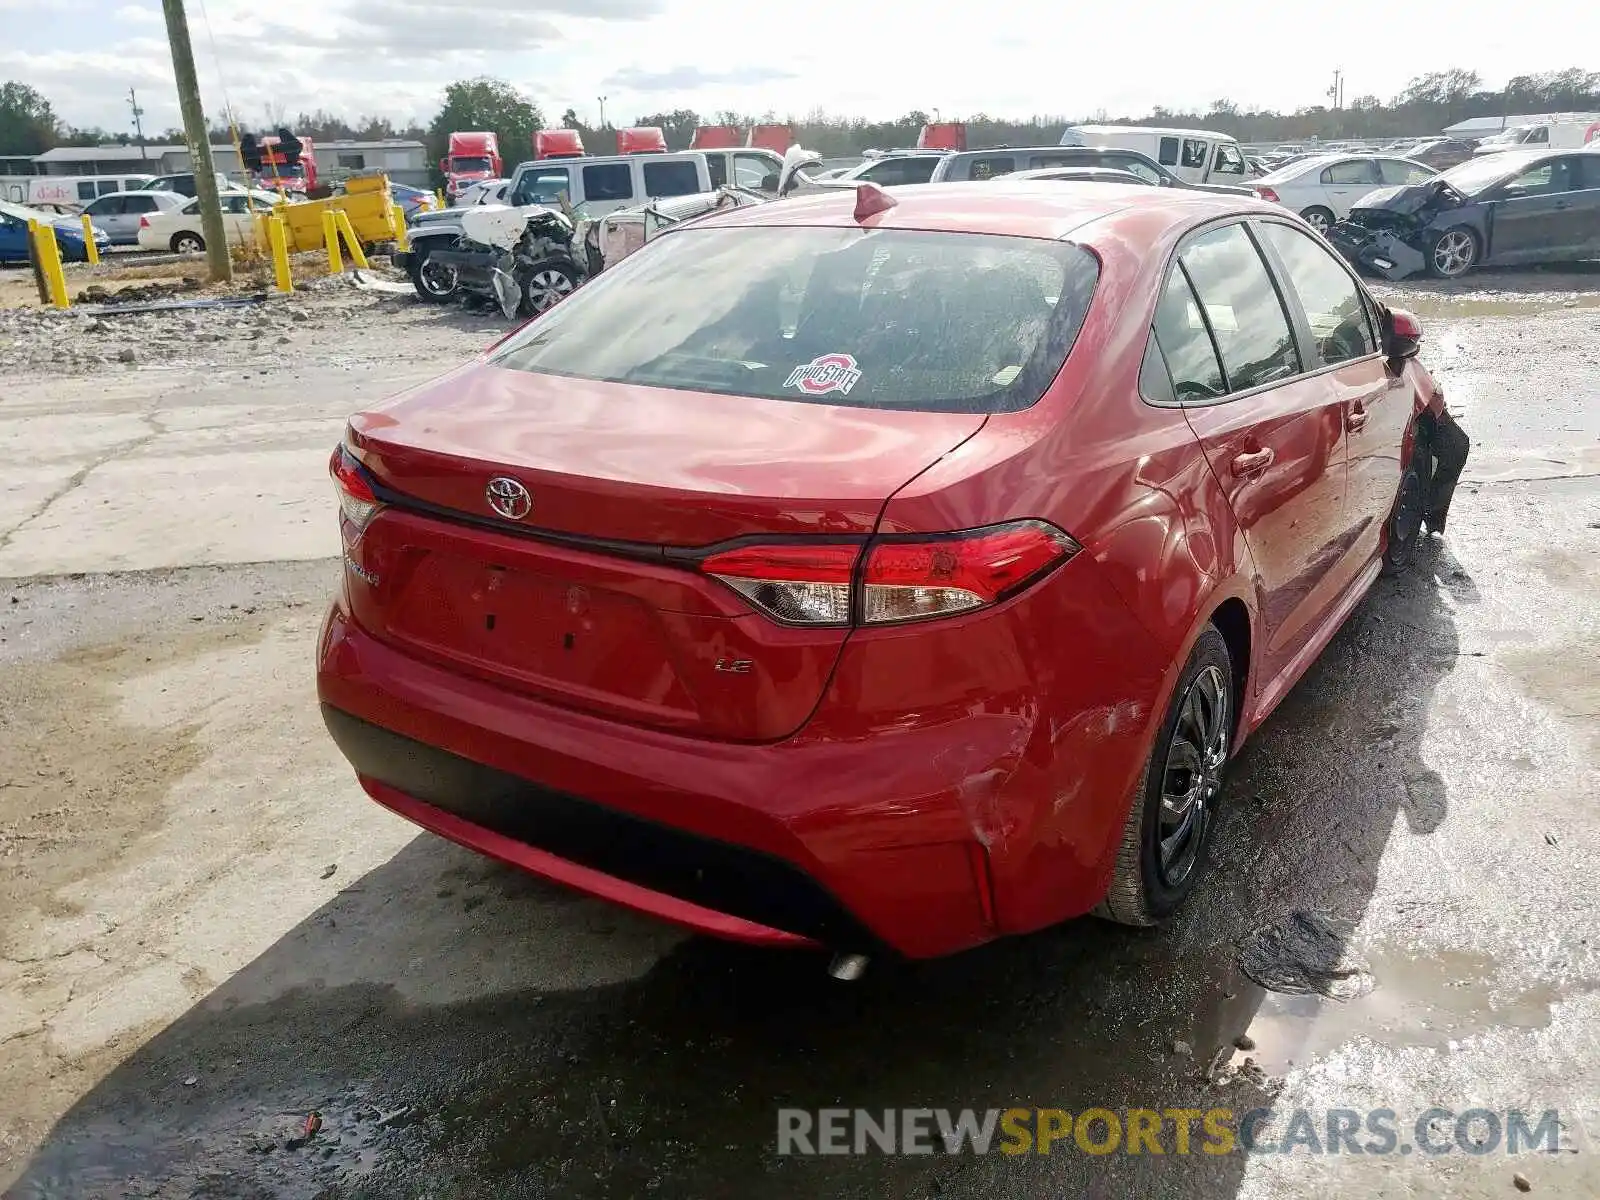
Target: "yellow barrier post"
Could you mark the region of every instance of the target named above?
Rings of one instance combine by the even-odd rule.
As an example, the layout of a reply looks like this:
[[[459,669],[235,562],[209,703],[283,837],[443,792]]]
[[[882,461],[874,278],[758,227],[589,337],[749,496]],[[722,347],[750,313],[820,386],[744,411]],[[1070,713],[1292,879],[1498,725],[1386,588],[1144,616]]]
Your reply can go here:
[[[84,213],[81,217],[87,261],[92,265],[99,264],[101,260],[95,239],[91,216]]]
[[[53,226],[47,226],[35,220],[29,223],[30,234],[55,307],[62,309],[68,308],[70,304],[65,276],[58,243]]]
[[[396,233],[394,241],[396,249],[402,252],[408,251],[409,247],[404,210],[401,204],[394,204],[392,208],[393,220],[395,225]]]
[[[287,250],[287,243],[282,218],[275,214],[266,216],[267,235],[278,291],[287,294],[293,292],[293,282]]]
[[[358,268],[369,269],[370,265],[360,241],[356,234],[348,213],[342,209],[334,210],[334,215],[338,228],[344,237],[351,257]]]
[[[327,250],[330,274],[337,275],[343,272],[343,262],[339,245],[339,232],[334,213],[330,210],[325,210],[322,215],[323,234]]]
[[[442,211],[447,207],[445,196],[442,189],[436,189],[435,196],[437,204],[437,210]]]

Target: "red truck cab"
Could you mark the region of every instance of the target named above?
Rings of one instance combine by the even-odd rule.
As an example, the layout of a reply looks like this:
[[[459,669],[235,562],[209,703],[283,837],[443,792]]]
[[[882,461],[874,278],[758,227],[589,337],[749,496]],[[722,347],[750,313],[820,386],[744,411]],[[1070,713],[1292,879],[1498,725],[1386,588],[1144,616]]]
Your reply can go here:
[[[263,190],[302,194],[317,186],[317,171],[312,138],[298,138],[301,147],[297,163],[290,164],[287,160],[276,135],[266,135],[258,139],[263,165],[255,174],[255,185]]]
[[[499,178],[503,173],[503,163],[498,147],[497,135],[492,132],[479,131],[475,132],[452,132],[449,136],[449,153],[440,160],[440,169],[445,177],[445,194],[452,201],[473,184],[486,180]]]
[[[788,125],[768,124],[759,124],[752,127],[746,141],[747,147],[768,149],[782,157],[793,143],[791,129]]]

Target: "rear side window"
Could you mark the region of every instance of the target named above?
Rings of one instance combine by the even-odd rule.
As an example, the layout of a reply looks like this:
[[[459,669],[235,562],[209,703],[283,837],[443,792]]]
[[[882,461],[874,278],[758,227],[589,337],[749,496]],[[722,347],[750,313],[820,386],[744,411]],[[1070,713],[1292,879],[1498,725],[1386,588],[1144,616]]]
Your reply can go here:
[[[1359,287],[1326,247],[1300,230],[1276,223],[1266,223],[1257,227],[1282,260],[1291,286],[1305,312],[1317,345],[1323,366],[1371,355],[1378,350]]]
[[[1224,377],[1211,336],[1182,266],[1175,266],[1170,272],[1156,311],[1154,333],[1169,374],[1173,394],[1179,402],[1201,402],[1219,398],[1227,394]],[[1159,402],[1163,398],[1153,384],[1142,381],[1146,396]]]
[[[964,412],[1012,412],[1036,402],[1060,370],[1075,340],[1098,278],[1098,261],[1079,246],[1048,240],[946,232],[819,227],[690,228],[668,234],[605,273],[514,336],[491,360],[505,368],[640,385],[868,408]]]
[[[98,194],[94,182],[79,182],[76,186],[77,198],[82,201],[87,201],[95,199]]]
[[[934,158],[919,158],[907,157],[881,160],[873,166],[863,171],[857,178],[869,180],[882,186],[927,183],[939,161]]]
[[[1325,185],[1336,186],[1345,185],[1376,184],[1380,182],[1372,160],[1364,159],[1357,159],[1333,164],[1323,169],[1320,181]]]
[[[1179,255],[1207,320],[1221,358],[1229,393],[1239,392],[1297,374],[1301,368],[1289,321],[1264,262],[1243,226],[1234,223],[1200,235],[1187,244]]]
[[[1016,170],[1015,158],[1011,154],[976,158],[970,162],[970,180],[984,180],[1012,173]]]
[[[697,193],[701,190],[694,162],[685,161],[671,162],[646,162],[643,167],[645,194],[651,198],[671,197]]]
[[[584,199],[590,202],[601,201],[632,200],[632,189],[631,166],[627,162],[587,166],[582,169],[582,176]]]
[[[1195,169],[1203,169],[1206,165],[1209,147],[1206,141],[1195,139],[1184,139],[1182,153],[1182,164],[1184,168]]]
[[[1179,161],[1179,139],[1175,137],[1162,137],[1159,142],[1158,151],[1158,162],[1162,165],[1171,167],[1177,165]]]

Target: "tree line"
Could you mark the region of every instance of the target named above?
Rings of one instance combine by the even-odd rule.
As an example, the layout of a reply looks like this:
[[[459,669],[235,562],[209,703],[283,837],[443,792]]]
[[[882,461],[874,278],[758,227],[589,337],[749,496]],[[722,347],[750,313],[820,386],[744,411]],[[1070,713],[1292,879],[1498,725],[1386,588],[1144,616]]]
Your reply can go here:
[[[1113,114],[1103,110],[1077,116],[1035,116],[1020,120],[980,113],[964,116],[971,146],[1053,144],[1070,124],[1086,122],[1206,128],[1230,134],[1247,142],[1383,138],[1434,133],[1459,121],[1476,117],[1508,117],[1526,113],[1600,111],[1600,72],[1572,69],[1513,77],[1500,91],[1486,89],[1478,73],[1453,68],[1417,76],[1394,98],[1361,95],[1342,107],[1312,106],[1289,112],[1247,110],[1227,99],[1219,99],[1202,112],[1156,108],[1146,114]],[[546,113],[512,83],[482,76],[447,85],[438,112],[428,124],[397,125],[383,116],[362,116],[352,120],[321,110],[291,114],[276,105],[255,130],[285,126],[315,140],[408,138],[425,142],[433,164],[446,153],[450,131],[487,130],[496,131],[507,166],[530,155],[532,133],[546,127]],[[880,121],[830,114],[819,108],[799,117],[719,111],[705,114],[684,108],[636,116],[632,124],[663,127],[670,147],[685,149],[696,125],[786,122],[800,144],[826,157],[845,157],[866,150],[912,145],[930,115],[914,109],[895,120]],[[0,83],[0,156],[32,156],[58,146],[136,143],[130,133],[69,126],[58,117],[48,99],[24,82]],[[571,108],[561,115],[560,127],[579,129],[591,154],[614,149],[614,129],[589,126]],[[172,129],[146,135],[150,143],[183,143],[182,130]],[[212,129],[213,142],[228,143],[232,133],[226,126]]]

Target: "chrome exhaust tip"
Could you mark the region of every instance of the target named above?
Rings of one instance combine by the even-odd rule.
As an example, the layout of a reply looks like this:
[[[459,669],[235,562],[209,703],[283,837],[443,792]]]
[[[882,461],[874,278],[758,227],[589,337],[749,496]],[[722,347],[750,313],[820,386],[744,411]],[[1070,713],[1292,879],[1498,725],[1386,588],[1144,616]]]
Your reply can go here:
[[[832,959],[828,967],[828,975],[837,980],[847,982],[857,981],[865,974],[870,962],[869,956],[861,954],[837,954]]]

